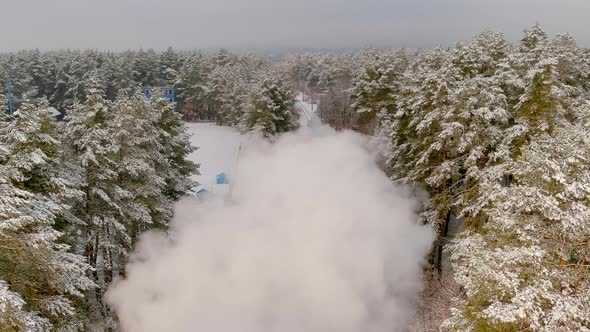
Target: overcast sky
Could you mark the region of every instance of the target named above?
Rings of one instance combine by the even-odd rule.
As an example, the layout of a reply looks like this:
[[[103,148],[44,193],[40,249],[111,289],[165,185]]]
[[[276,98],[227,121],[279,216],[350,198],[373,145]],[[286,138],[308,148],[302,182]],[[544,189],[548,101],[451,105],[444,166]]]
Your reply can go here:
[[[103,49],[152,48],[161,49],[171,46],[177,49],[231,47],[283,47],[350,48],[375,46],[420,47],[451,44],[456,41],[467,39],[485,29],[504,32],[510,40],[518,40],[523,29],[538,22],[550,33],[570,32],[582,46],[590,46],[590,0],[0,0],[2,15],[0,22],[0,51],[28,48],[52,49],[67,48],[94,48]]]

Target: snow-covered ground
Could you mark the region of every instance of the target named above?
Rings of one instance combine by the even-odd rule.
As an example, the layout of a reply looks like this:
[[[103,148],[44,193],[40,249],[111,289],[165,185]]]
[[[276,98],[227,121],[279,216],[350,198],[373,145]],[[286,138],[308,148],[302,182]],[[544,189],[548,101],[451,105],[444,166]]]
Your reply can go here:
[[[241,137],[240,133],[236,130],[228,127],[218,126],[211,123],[188,123],[189,131],[191,135],[191,144],[199,149],[191,154],[188,158],[193,161],[200,164],[200,175],[194,175],[193,179],[206,187],[210,187],[216,184],[216,175],[223,172],[229,176],[231,182],[231,173],[236,163],[240,147]]]
[[[187,157],[193,161],[200,164],[200,175],[193,175],[192,179],[197,182],[208,190],[214,189],[216,182],[216,176],[223,171],[229,177],[231,183],[231,174],[237,162],[241,143],[248,141],[248,135],[242,135],[236,130],[230,127],[218,126],[212,123],[189,123],[188,125],[191,136],[191,144],[199,149]],[[303,128],[307,127],[317,129],[321,128],[321,122],[316,112],[312,112],[312,106],[309,102],[304,100],[303,96],[300,92],[296,97],[296,107],[300,115],[300,124]],[[313,110],[318,107],[314,104]]]

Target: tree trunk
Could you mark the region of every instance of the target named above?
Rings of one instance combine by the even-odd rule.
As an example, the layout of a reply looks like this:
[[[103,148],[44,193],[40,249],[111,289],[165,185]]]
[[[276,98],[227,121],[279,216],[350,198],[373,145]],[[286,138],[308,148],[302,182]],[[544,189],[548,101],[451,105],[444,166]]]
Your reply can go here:
[[[436,266],[438,274],[438,279],[441,280],[442,278],[442,259],[444,242],[447,235],[448,229],[448,225],[450,220],[451,214],[450,209],[446,214],[444,222],[439,228],[439,234],[437,244],[437,261]]]

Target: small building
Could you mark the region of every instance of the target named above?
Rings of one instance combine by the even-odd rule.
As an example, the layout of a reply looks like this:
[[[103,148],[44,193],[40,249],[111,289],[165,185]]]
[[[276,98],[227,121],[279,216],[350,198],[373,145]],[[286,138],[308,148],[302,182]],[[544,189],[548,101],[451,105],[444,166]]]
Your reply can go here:
[[[163,86],[159,88],[162,92],[164,98],[168,99],[171,102],[176,102],[176,90],[174,87],[170,86]],[[145,86],[147,87],[144,87],[144,95],[150,100],[153,94],[153,90],[154,88],[149,86]]]
[[[198,186],[198,187],[193,189],[193,191],[195,195],[197,198],[201,198],[205,196],[209,191],[203,186]]]
[[[222,172],[216,176],[216,182],[218,185],[223,184],[229,184],[229,181],[225,173]]]
[[[227,196],[230,192],[229,180],[225,173],[222,172],[217,175],[215,179],[217,181],[213,184],[201,184],[195,181],[191,189],[192,194],[199,198],[204,198],[210,195],[214,197],[223,197]]]

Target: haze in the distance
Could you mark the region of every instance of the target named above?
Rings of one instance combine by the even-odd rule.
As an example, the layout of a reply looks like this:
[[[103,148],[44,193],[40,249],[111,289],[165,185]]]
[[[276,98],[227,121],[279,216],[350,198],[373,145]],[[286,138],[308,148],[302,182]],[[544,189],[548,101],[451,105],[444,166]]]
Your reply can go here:
[[[0,0],[3,16],[0,22],[0,52],[26,48],[54,49],[67,48],[91,48],[117,50],[132,48],[148,48],[163,49],[169,46],[179,49],[208,48],[295,48],[299,47],[320,48],[401,47],[426,47],[436,45],[449,45],[458,40],[467,39],[485,29],[503,32],[509,39],[518,40],[524,28],[539,22],[549,33],[571,33],[582,46],[590,46],[590,1],[586,0],[325,0],[86,0]]]

